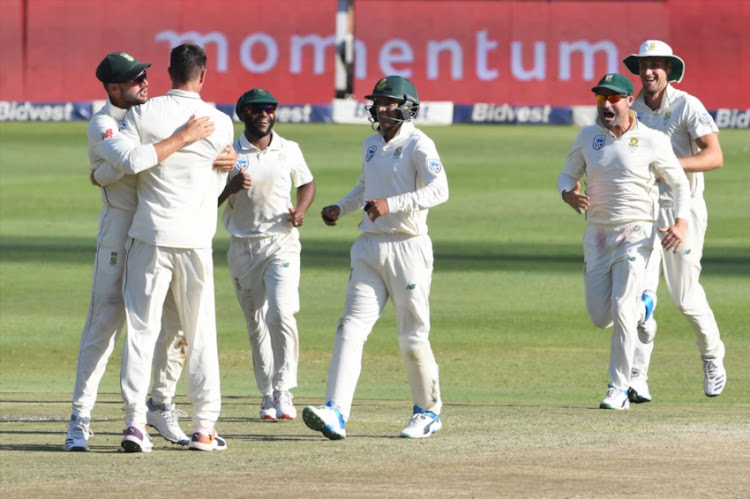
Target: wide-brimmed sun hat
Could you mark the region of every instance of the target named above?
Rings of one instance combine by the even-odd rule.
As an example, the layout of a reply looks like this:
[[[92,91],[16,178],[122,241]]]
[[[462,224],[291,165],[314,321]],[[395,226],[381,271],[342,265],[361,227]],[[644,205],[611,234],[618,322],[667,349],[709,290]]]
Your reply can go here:
[[[638,54],[631,54],[622,60],[625,66],[629,69],[631,73],[639,75],[639,59],[646,57],[663,57],[672,63],[672,70],[667,76],[668,81],[680,82],[684,76],[685,66],[684,60],[673,54],[672,48],[663,41],[655,40],[647,40],[641,44]]]

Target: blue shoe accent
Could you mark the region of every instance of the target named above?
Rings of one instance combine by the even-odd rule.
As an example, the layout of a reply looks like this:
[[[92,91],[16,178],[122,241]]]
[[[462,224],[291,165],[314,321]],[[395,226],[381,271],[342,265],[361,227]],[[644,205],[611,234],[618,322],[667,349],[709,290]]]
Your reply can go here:
[[[413,415],[416,414],[425,414],[433,418],[438,418],[438,417],[434,412],[425,410],[421,408],[414,404],[413,409]]]
[[[645,307],[646,312],[642,323],[644,323],[651,319],[656,303],[656,295],[651,290],[645,290],[642,296],[642,301]]]

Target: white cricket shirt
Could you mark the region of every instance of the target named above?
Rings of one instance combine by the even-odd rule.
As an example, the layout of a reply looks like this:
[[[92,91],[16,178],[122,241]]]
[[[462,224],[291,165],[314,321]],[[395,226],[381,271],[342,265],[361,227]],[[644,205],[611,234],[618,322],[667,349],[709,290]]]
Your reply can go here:
[[[660,109],[652,110],[645,104],[645,96],[642,89],[630,108],[635,111],[639,120],[651,128],[662,131],[670,137],[673,148],[678,158],[694,156],[701,150],[694,139],[720,131],[713,119],[700,101],[695,97],[668,84]],[[691,196],[701,198],[704,190],[704,172],[685,172],[690,185]],[[673,202],[671,190],[663,183],[659,183],[661,202]]]
[[[253,186],[248,190],[242,190],[229,196],[222,218],[223,224],[231,235],[244,238],[262,238],[290,232],[294,227],[287,220],[290,208],[294,206],[291,199],[291,190],[313,181],[313,176],[297,143],[283,138],[272,130],[270,144],[262,151],[250,143],[243,133],[234,141],[234,147],[238,154],[237,164],[229,177],[230,179],[243,170],[250,174]]]
[[[585,175],[585,191],[590,199],[590,206],[586,213],[586,220],[593,223],[616,225],[640,221],[655,222],[658,212],[658,191],[655,178],[659,175],[664,177],[666,183],[675,189],[676,217],[688,220],[689,210],[689,185],[667,136],[642,124],[635,119],[635,112],[629,111],[633,121],[629,130],[617,137],[597,119],[597,124],[583,127],[573,144],[558,180],[559,192],[574,187],[576,182]]]
[[[129,236],[153,245],[176,248],[210,248],[216,229],[218,195],[223,189],[227,175],[213,169],[212,162],[233,140],[233,125],[229,116],[201,100],[199,93],[171,89],[166,95],[150,99],[147,103],[131,108],[122,127],[122,134],[144,144],[158,142],[170,136],[193,116],[198,117],[209,116],[216,126],[215,131],[208,137],[184,147],[167,158],[156,166],[137,174],[138,203]]]
[[[381,135],[376,134],[365,139],[362,148],[362,170],[356,185],[345,197],[335,203],[341,210],[340,216],[363,208],[366,199],[386,198],[391,213],[380,217],[373,223],[365,213],[359,227],[363,233],[403,234],[415,236],[428,233],[427,221],[428,209],[446,201],[449,196],[447,177],[434,143],[429,137],[409,122],[404,122],[395,137],[386,143]]]

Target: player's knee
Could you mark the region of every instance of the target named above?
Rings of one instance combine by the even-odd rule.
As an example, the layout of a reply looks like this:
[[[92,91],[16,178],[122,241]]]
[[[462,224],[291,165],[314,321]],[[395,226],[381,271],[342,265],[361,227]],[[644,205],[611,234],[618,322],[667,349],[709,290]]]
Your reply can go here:
[[[411,337],[399,337],[399,344],[401,352],[404,358],[410,359],[416,361],[420,361],[429,356],[430,348],[429,343],[422,339],[413,336]]]

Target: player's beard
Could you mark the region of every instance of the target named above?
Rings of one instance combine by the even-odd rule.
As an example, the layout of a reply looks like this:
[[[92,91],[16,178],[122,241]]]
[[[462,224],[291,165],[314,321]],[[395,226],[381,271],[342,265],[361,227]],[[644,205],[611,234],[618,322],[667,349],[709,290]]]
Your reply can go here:
[[[130,86],[122,91],[121,92],[121,97],[124,102],[130,105],[139,105],[144,103],[148,101],[148,86],[141,87],[137,86]]]
[[[268,127],[264,129],[258,126],[256,122],[262,118],[254,118],[254,115],[246,112],[244,121],[245,125],[245,129],[248,135],[257,138],[262,138],[270,134],[275,123],[275,116],[268,116],[269,123]]]

